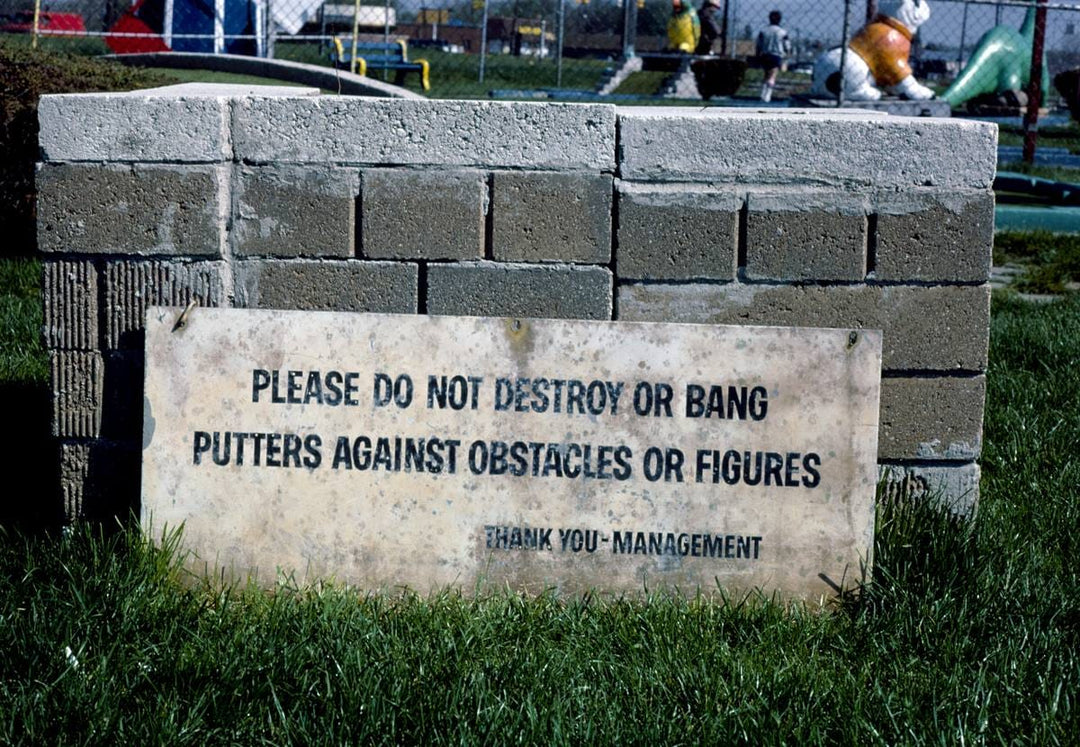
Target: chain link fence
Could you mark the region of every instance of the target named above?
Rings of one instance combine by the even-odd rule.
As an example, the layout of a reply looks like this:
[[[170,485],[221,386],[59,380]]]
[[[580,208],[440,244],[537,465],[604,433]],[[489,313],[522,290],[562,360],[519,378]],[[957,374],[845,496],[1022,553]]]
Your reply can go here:
[[[640,100],[700,99],[700,90],[677,84],[687,68],[681,56],[664,57],[673,48],[672,0],[389,0],[356,2],[319,0],[0,0],[0,33],[90,52],[175,51],[250,55],[331,66],[356,67],[368,74],[437,97],[476,97]],[[719,32],[710,49],[714,59],[733,63],[716,69],[728,79],[722,103],[756,102],[762,83],[755,42],[773,10],[779,11],[791,42],[790,54],[776,84],[774,102],[810,91],[815,58],[858,32],[877,11],[878,0],[711,0],[714,8],[698,17],[711,15]],[[931,14],[912,41],[911,62],[916,76],[941,94],[980,51],[980,41],[997,27],[1019,32],[1033,3],[1025,0],[929,0]],[[1046,4],[1045,53],[1049,78],[1080,65],[1080,0],[1064,0]],[[1057,94],[1051,86],[1049,103],[1057,103]]]

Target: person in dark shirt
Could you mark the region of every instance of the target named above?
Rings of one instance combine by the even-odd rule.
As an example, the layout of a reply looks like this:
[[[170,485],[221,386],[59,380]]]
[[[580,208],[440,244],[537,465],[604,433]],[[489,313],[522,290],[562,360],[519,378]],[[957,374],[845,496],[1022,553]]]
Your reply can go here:
[[[698,14],[701,28],[701,35],[695,53],[699,55],[708,55],[712,53],[713,42],[723,36],[723,23],[720,11],[720,0],[705,0]]]

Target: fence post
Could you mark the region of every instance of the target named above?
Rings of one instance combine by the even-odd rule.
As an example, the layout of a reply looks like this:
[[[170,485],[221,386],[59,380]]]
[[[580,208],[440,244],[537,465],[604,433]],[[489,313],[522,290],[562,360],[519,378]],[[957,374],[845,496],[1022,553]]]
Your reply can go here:
[[[558,21],[558,38],[557,61],[557,74],[556,87],[561,88],[562,84],[563,49],[564,45],[565,7],[566,0],[560,0],[559,4]],[[624,2],[629,2],[632,0],[624,0]]]
[[[623,0],[622,56],[624,60],[629,59],[635,56],[636,18],[636,7],[637,0]]]
[[[850,0],[845,0],[844,5],[844,14],[842,28],[840,70],[840,83],[837,98],[837,107],[843,107],[844,103],[846,76],[846,61],[848,52],[847,43],[849,32]]]
[[[1028,104],[1024,119],[1023,161],[1029,164],[1033,163],[1035,154],[1038,124],[1039,109],[1042,102],[1042,87],[1044,44],[1047,6],[1047,0],[1037,0],[1037,3],[1028,92]]]
[[[487,50],[488,3],[488,0],[483,0],[481,39],[480,61],[479,66],[478,82],[482,84],[484,82]]]

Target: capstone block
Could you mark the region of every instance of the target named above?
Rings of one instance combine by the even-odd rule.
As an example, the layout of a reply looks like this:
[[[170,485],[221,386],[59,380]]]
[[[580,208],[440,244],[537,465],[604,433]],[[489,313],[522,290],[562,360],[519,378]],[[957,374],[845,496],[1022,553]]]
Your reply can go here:
[[[800,190],[774,193],[751,193],[748,198],[747,224],[746,275],[748,279],[791,281],[860,281],[866,277],[867,219],[868,201],[854,193]]]
[[[533,172],[498,172],[493,175],[492,202],[492,247],[494,259],[502,261],[608,263],[611,257],[612,177],[607,175]]]
[[[232,236],[234,254],[242,256],[310,257],[325,256],[348,258],[355,255],[355,206],[359,188],[359,172],[353,169],[310,166],[306,167],[240,167],[234,187],[235,201]]]
[[[481,259],[484,255],[487,186],[485,172],[461,170],[365,169],[362,176],[361,213],[361,234],[362,256],[373,259]]]
[[[393,313],[416,313],[418,306],[418,265],[409,263],[374,262],[362,261],[265,260],[241,262],[237,274],[237,304],[245,308],[321,310]]]
[[[660,321],[744,325],[769,325],[880,329],[884,331],[883,368],[888,371],[984,371],[986,366],[989,335],[990,286],[788,286],[729,284],[635,285],[621,285],[618,291],[618,319],[632,321]]]
[[[984,376],[952,377],[884,378],[881,383],[880,425],[878,453],[880,459],[893,460],[901,459],[970,461],[978,458],[981,450],[986,381]]]
[[[219,167],[174,165],[130,166],[75,164],[44,164],[37,173],[38,205],[38,245],[43,252],[72,252],[94,254],[221,256],[224,243],[223,199],[225,178]]]
[[[612,311],[612,275],[606,268],[545,265],[510,265],[488,262],[476,262],[450,265],[431,265],[428,270],[427,310],[429,314],[579,319],[610,319]]]
[[[977,193],[937,192],[893,193],[878,200],[876,266],[875,277],[882,281],[987,282],[990,272],[994,231],[994,197],[991,191]]]
[[[604,104],[566,104],[531,102],[381,99],[346,96],[247,98],[236,103],[233,147],[238,158],[251,163],[279,162],[520,168],[523,164],[539,169],[613,170],[615,147],[615,106]]]
[[[38,106],[39,142],[43,161],[181,162],[218,162],[231,160],[232,152],[229,134],[229,103],[226,97],[195,97],[131,92],[123,93],[63,94],[42,96]]]
[[[100,433],[103,398],[103,378],[104,368],[101,354],[94,351],[56,351],[49,354],[53,402],[53,422],[52,435],[60,437],[85,438],[97,437]]]
[[[620,107],[618,114],[620,152],[619,177],[642,181],[702,181],[734,183],[834,185],[905,189],[919,187],[990,189],[996,168],[997,128],[993,124],[945,119],[882,116],[868,112],[840,112],[786,110],[744,111],[711,107],[705,111],[688,111],[684,108]],[[709,147],[681,147],[692,142]]]
[[[978,504],[981,470],[977,463],[957,465],[913,465],[900,464],[879,464],[880,501],[928,501],[932,505],[945,509],[957,515],[968,516],[974,514]]]
[[[43,295],[45,338],[47,347],[55,349],[78,350],[93,350],[99,347],[98,314],[98,293],[97,270],[91,261],[46,261],[43,266]]]
[[[128,261],[107,263],[105,271],[105,295],[106,347],[110,349],[142,349],[144,324],[146,309],[151,306],[186,306],[193,301],[202,306],[218,307],[227,305],[230,286],[229,269],[226,262]]]
[[[660,280],[710,279],[729,281],[735,279],[738,235],[738,214],[742,204],[742,197],[736,192],[694,185],[645,185],[622,182],[618,186],[618,215],[616,268],[619,279]]]

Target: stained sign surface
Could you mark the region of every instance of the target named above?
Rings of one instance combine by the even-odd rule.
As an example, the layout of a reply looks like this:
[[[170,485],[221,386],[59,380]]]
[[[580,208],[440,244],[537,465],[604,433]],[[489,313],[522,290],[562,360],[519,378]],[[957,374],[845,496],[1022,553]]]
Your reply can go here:
[[[423,593],[444,588],[635,592],[668,589],[686,592],[759,589],[812,600],[857,583],[869,571],[872,549],[881,347],[878,331],[194,308],[179,322],[182,309],[154,307],[147,314],[142,502],[143,528],[153,536],[183,524],[183,544],[208,568],[273,582],[282,571],[302,582],[328,577],[367,589],[411,588]]]

